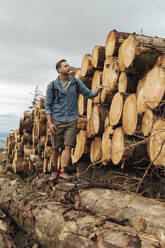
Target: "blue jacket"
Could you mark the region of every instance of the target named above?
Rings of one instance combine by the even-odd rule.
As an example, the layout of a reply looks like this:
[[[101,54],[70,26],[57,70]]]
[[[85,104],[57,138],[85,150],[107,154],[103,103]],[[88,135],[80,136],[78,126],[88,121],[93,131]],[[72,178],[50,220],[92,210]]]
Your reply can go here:
[[[60,82],[59,78],[58,76],[55,82],[56,82],[56,89],[58,92],[58,97],[54,97],[53,91],[52,82],[49,83],[46,92],[45,109],[45,113],[47,114],[51,114],[52,118],[62,122],[70,122],[74,120],[78,119],[78,102],[77,93],[75,85],[74,79],[72,76],[68,76],[69,83],[68,84],[68,88],[66,93],[65,95],[64,90]],[[76,78],[78,90],[78,92],[82,94],[87,98],[93,98],[97,95],[95,93],[87,88],[80,79]]]

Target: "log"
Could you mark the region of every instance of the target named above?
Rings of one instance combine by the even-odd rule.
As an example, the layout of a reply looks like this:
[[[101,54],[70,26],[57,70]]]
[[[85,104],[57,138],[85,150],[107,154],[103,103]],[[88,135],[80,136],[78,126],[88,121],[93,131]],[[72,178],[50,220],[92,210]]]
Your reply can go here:
[[[145,104],[152,109],[155,109],[159,104],[163,98],[165,90],[165,71],[162,67],[154,66],[154,68],[148,72],[145,78],[144,87],[144,92]]]
[[[79,117],[78,120],[77,125],[77,129],[80,130],[81,129],[86,130],[87,124],[87,119],[84,115],[83,117]]]
[[[123,128],[126,134],[131,135],[135,132],[137,124],[137,100],[135,94],[130,94],[125,101],[124,104],[123,110],[122,123]]]
[[[103,165],[106,165],[109,161],[110,163],[111,155],[111,140],[110,136],[112,135],[114,131],[111,126],[108,126],[105,130],[102,137],[102,153],[101,160]]]
[[[88,99],[87,102],[87,122],[90,118],[92,113],[93,102],[92,99]]]
[[[141,115],[146,111],[147,107],[145,101],[144,91],[144,87],[140,88],[140,89],[137,95],[137,112],[140,116]]]
[[[121,118],[123,109],[123,97],[120,92],[117,92],[114,96],[111,103],[110,107],[109,116],[110,125],[113,126],[117,125],[119,122]]]
[[[94,72],[94,68],[92,67],[91,60],[91,55],[89,54],[85,54],[82,60],[81,67],[81,75],[82,77],[89,76],[93,75]]]
[[[91,62],[92,66],[96,69],[102,70],[104,65],[105,57],[105,47],[101,46],[95,45],[92,50],[91,58]]]
[[[89,120],[87,122],[87,131],[86,129],[87,133],[87,137],[90,138],[94,137],[95,135],[93,123],[93,119],[92,115],[94,114],[91,114],[91,116]]]
[[[33,187],[33,189],[25,185],[21,187],[16,180],[10,181],[7,179],[0,179],[0,185],[1,191],[0,200],[1,208],[5,210],[12,219],[30,236],[38,242],[41,246],[46,248],[61,247],[75,248],[79,247],[81,248],[104,247],[102,248],[114,247],[123,248],[123,244],[127,248],[141,248],[141,241],[140,239],[134,230],[128,232],[128,228],[124,228],[119,224],[114,224],[110,222],[102,216],[90,214],[79,207],[71,208],[63,199],[63,203],[57,202],[58,197],[66,196],[61,192],[65,189],[65,185],[61,185],[61,190],[60,194],[55,195],[54,201],[50,200],[38,191],[38,189]],[[67,185],[67,189],[72,189],[72,185]],[[103,193],[102,194],[106,193],[106,190],[100,192],[99,190],[98,194]],[[88,190],[81,193],[88,194]],[[81,199],[83,205],[85,199]],[[8,193],[6,195],[6,188]],[[76,193],[75,198],[76,200]]]
[[[113,57],[107,57],[105,61],[104,66],[103,74],[102,83],[105,87],[109,88],[109,90],[114,91],[116,89],[119,75],[119,70],[117,58]]]
[[[80,192],[80,199],[81,205],[86,207],[101,216],[104,208],[104,215],[108,217],[110,216],[115,219],[125,220],[127,219],[131,226],[139,233],[139,232],[150,239],[152,234],[155,241],[157,240],[157,245],[160,241],[160,233],[164,233],[165,229],[164,228],[164,221],[165,221],[164,217],[165,209],[164,204],[156,200],[144,198],[133,194],[111,190],[106,189],[106,194],[104,189],[90,189]],[[151,246],[145,246],[146,248]]]
[[[99,137],[95,137],[94,140],[91,141],[90,148],[90,159],[91,163],[96,163],[100,161],[101,160],[102,152],[102,147],[101,138]]]
[[[128,37],[129,33],[119,32],[115,30],[111,30],[113,31],[110,31],[107,37],[105,45],[105,51],[106,57],[111,56],[117,56],[118,54],[118,50],[123,41]]]
[[[160,119],[157,119],[154,124],[152,129],[150,138],[148,141],[148,153],[150,160],[154,165],[159,166],[165,166],[165,121]]]
[[[108,105],[106,105],[94,104],[92,109],[92,113],[91,118],[92,126],[94,133],[94,135],[96,135],[102,132],[103,132],[104,128],[104,122],[107,115],[108,115],[109,109]]]
[[[12,167],[14,172],[14,173],[18,173],[27,172],[29,169],[29,163],[22,160],[23,161],[18,160],[14,160],[13,163]]]
[[[96,88],[102,84],[102,72],[98,70],[97,69],[94,73],[92,80],[91,86],[91,90],[95,90]],[[93,100],[94,103],[100,103],[100,95],[101,95],[99,92],[98,96],[96,96]]]
[[[47,248],[59,247],[78,248],[76,247],[85,248],[100,247],[107,248],[112,247],[125,248],[154,248],[161,247],[162,239],[160,233],[164,233],[164,217],[165,209],[164,205],[158,201],[145,198],[131,193],[121,192],[111,189],[91,187],[90,185],[81,185],[75,188],[74,184],[61,183],[57,185],[52,199],[40,192],[34,185],[33,189],[27,185],[20,185],[19,180],[10,180],[7,178],[0,178],[0,185],[1,190],[0,199],[0,203],[1,207],[29,236],[39,242],[41,246]],[[70,200],[69,195],[73,195]]]
[[[85,154],[89,153],[89,148],[88,144],[87,139],[86,131],[82,130],[80,130],[76,137],[76,146],[74,152],[72,156],[72,162],[73,164],[78,162],[84,153]]]
[[[104,86],[104,87],[101,93],[101,103],[108,102],[110,102],[111,92],[111,90],[109,86],[109,77],[110,73],[109,72],[110,64],[114,61],[116,60],[112,57],[110,56],[106,58],[104,65],[103,73],[102,78],[102,83]]]
[[[81,94],[79,94],[78,99],[78,107],[79,115],[82,116],[85,114],[86,114],[87,108],[87,99]]]
[[[116,128],[113,135],[112,139],[111,150],[111,157],[113,164],[117,165],[123,158],[124,150],[124,135],[123,131],[121,127],[117,128]]]
[[[140,35],[133,35],[133,34],[128,36],[128,38],[124,40],[119,49],[118,60],[119,67],[122,72],[126,69],[124,68],[128,68],[132,65],[137,71],[145,71],[152,68],[155,64],[158,58],[165,50],[164,45],[165,47],[165,42],[163,39]]]
[[[125,93],[127,88],[127,76],[126,72],[121,72],[119,78],[118,87],[118,91],[121,93]]]
[[[148,136],[150,133],[152,129],[154,118],[154,116],[152,110],[148,109],[144,112],[143,118],[142,116],[142,121],[141,130],[144,136]]]

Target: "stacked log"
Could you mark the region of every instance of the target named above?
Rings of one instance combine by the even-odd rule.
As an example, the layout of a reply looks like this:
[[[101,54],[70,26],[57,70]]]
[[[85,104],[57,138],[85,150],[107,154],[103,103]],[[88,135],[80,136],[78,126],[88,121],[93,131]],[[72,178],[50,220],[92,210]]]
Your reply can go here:
[[[103,90],[98,96],[93,99],[86,99],[80,94],[78,98],[79,116],[77,131],[77,144],[72,154],[72,164],[77,163],[81,158],[90,159],[90,163],[101,163],[105,165],[112,163],[124,167],[125,162],[131,157],[133,161],[135,155],[133,151],[138,148],[141,151],[141,143],[146,151],[137,153],[142,155],[138,158],[141,162],[143,154],[149,153],[147,158],[156,166],[165,166],[165,123],[164,119],[165,115],[164,108],[165,78],[165,39],[119,32],[112,30],[108,35],[105,46],[94,45],[91,54],[85,54],[82,60],[81,68],[74,71],[75,77],[80,78],[89,89],[93,90],[100,85],[103,85]],[[24,168],[42,168],[44,172],[49,171],[52,163],[51,152],[50,132],[47,127],[46,116],[44,110],[44,98],[41,98],[39,103],[35,107],[32,112],[25,111],[24,116],[20,121],[20,126],[18,130],[10,132],[5,150],[1,156],[2,160],[7,162],[7,168],[10,168],[11,163],[15,172],[22,171],[22,163]]]

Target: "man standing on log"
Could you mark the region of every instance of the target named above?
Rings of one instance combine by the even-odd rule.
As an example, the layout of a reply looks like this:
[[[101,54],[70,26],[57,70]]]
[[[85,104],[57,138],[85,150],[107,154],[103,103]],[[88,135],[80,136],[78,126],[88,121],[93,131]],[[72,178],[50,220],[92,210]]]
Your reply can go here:
[[[45,112],[47,116],[47,120],[50,132],[51,132],[51,140],[53,151],[53,165],[51,169],[51,176],[50,180],[54,180],[58,177],[65,180],[69,179],[69,171],[68,167],[71,161],[71,151],[72,147],[75,147],[76,139],[76,128],[78,116],[78,95],[79,93],[83,94],[86,98],[93,98],[98,95],[101,91],[103,87],[102,85],[98,87],[93,91],[89,90],[83,83],[80,79],[70,76],[70,67],[66,60],[62,59],[56,63],[56,69],[59,75],[55,81],[49,83],[47,89],[46,93],[45,108]],[[59,148],[64,149],[63,160],[62,168],[58,172],[57,165],[57,161],[59,153]]]

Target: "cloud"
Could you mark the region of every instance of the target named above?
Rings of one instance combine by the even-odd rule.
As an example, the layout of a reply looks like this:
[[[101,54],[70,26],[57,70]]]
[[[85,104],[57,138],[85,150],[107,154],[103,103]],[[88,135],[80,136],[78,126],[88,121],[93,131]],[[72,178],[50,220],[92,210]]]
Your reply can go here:
[[[19,128],[19,122],[20,118],[19,116],[12,113],[7,113],[9,114],[0,114],[0,132],[9,132],[9,130],[15,130]]]
[[[91,53],[94,45],[105,45],[106,38],[109,32],[113,29],[124,32],[139,32],[143,29],[144,34],[163,37],[164,33],[164,25],[165,17],[164,12],[165,6],[165,2],[161,0],[115,0],[82,0],[59,1],[53,0],[4,0],[0,0],[1,7],[0,10],[0,28],[1,32],[0,47],[0,106],[0,115],[6,114],[6,120],[10,113],[14,116],[21,116],[23,112],[30,105],[32,97],[29,92],[33,92],[37,84],[41,90],[45,93],[48,82],[58,77],[54,67],[56,61],[62,58],[66,58],[71,65],[80,67],[83,56],[87,53]],[[9,118],[8,120],[12,129],[17,125]],[[4,124],[4,129],[8,126]]]

